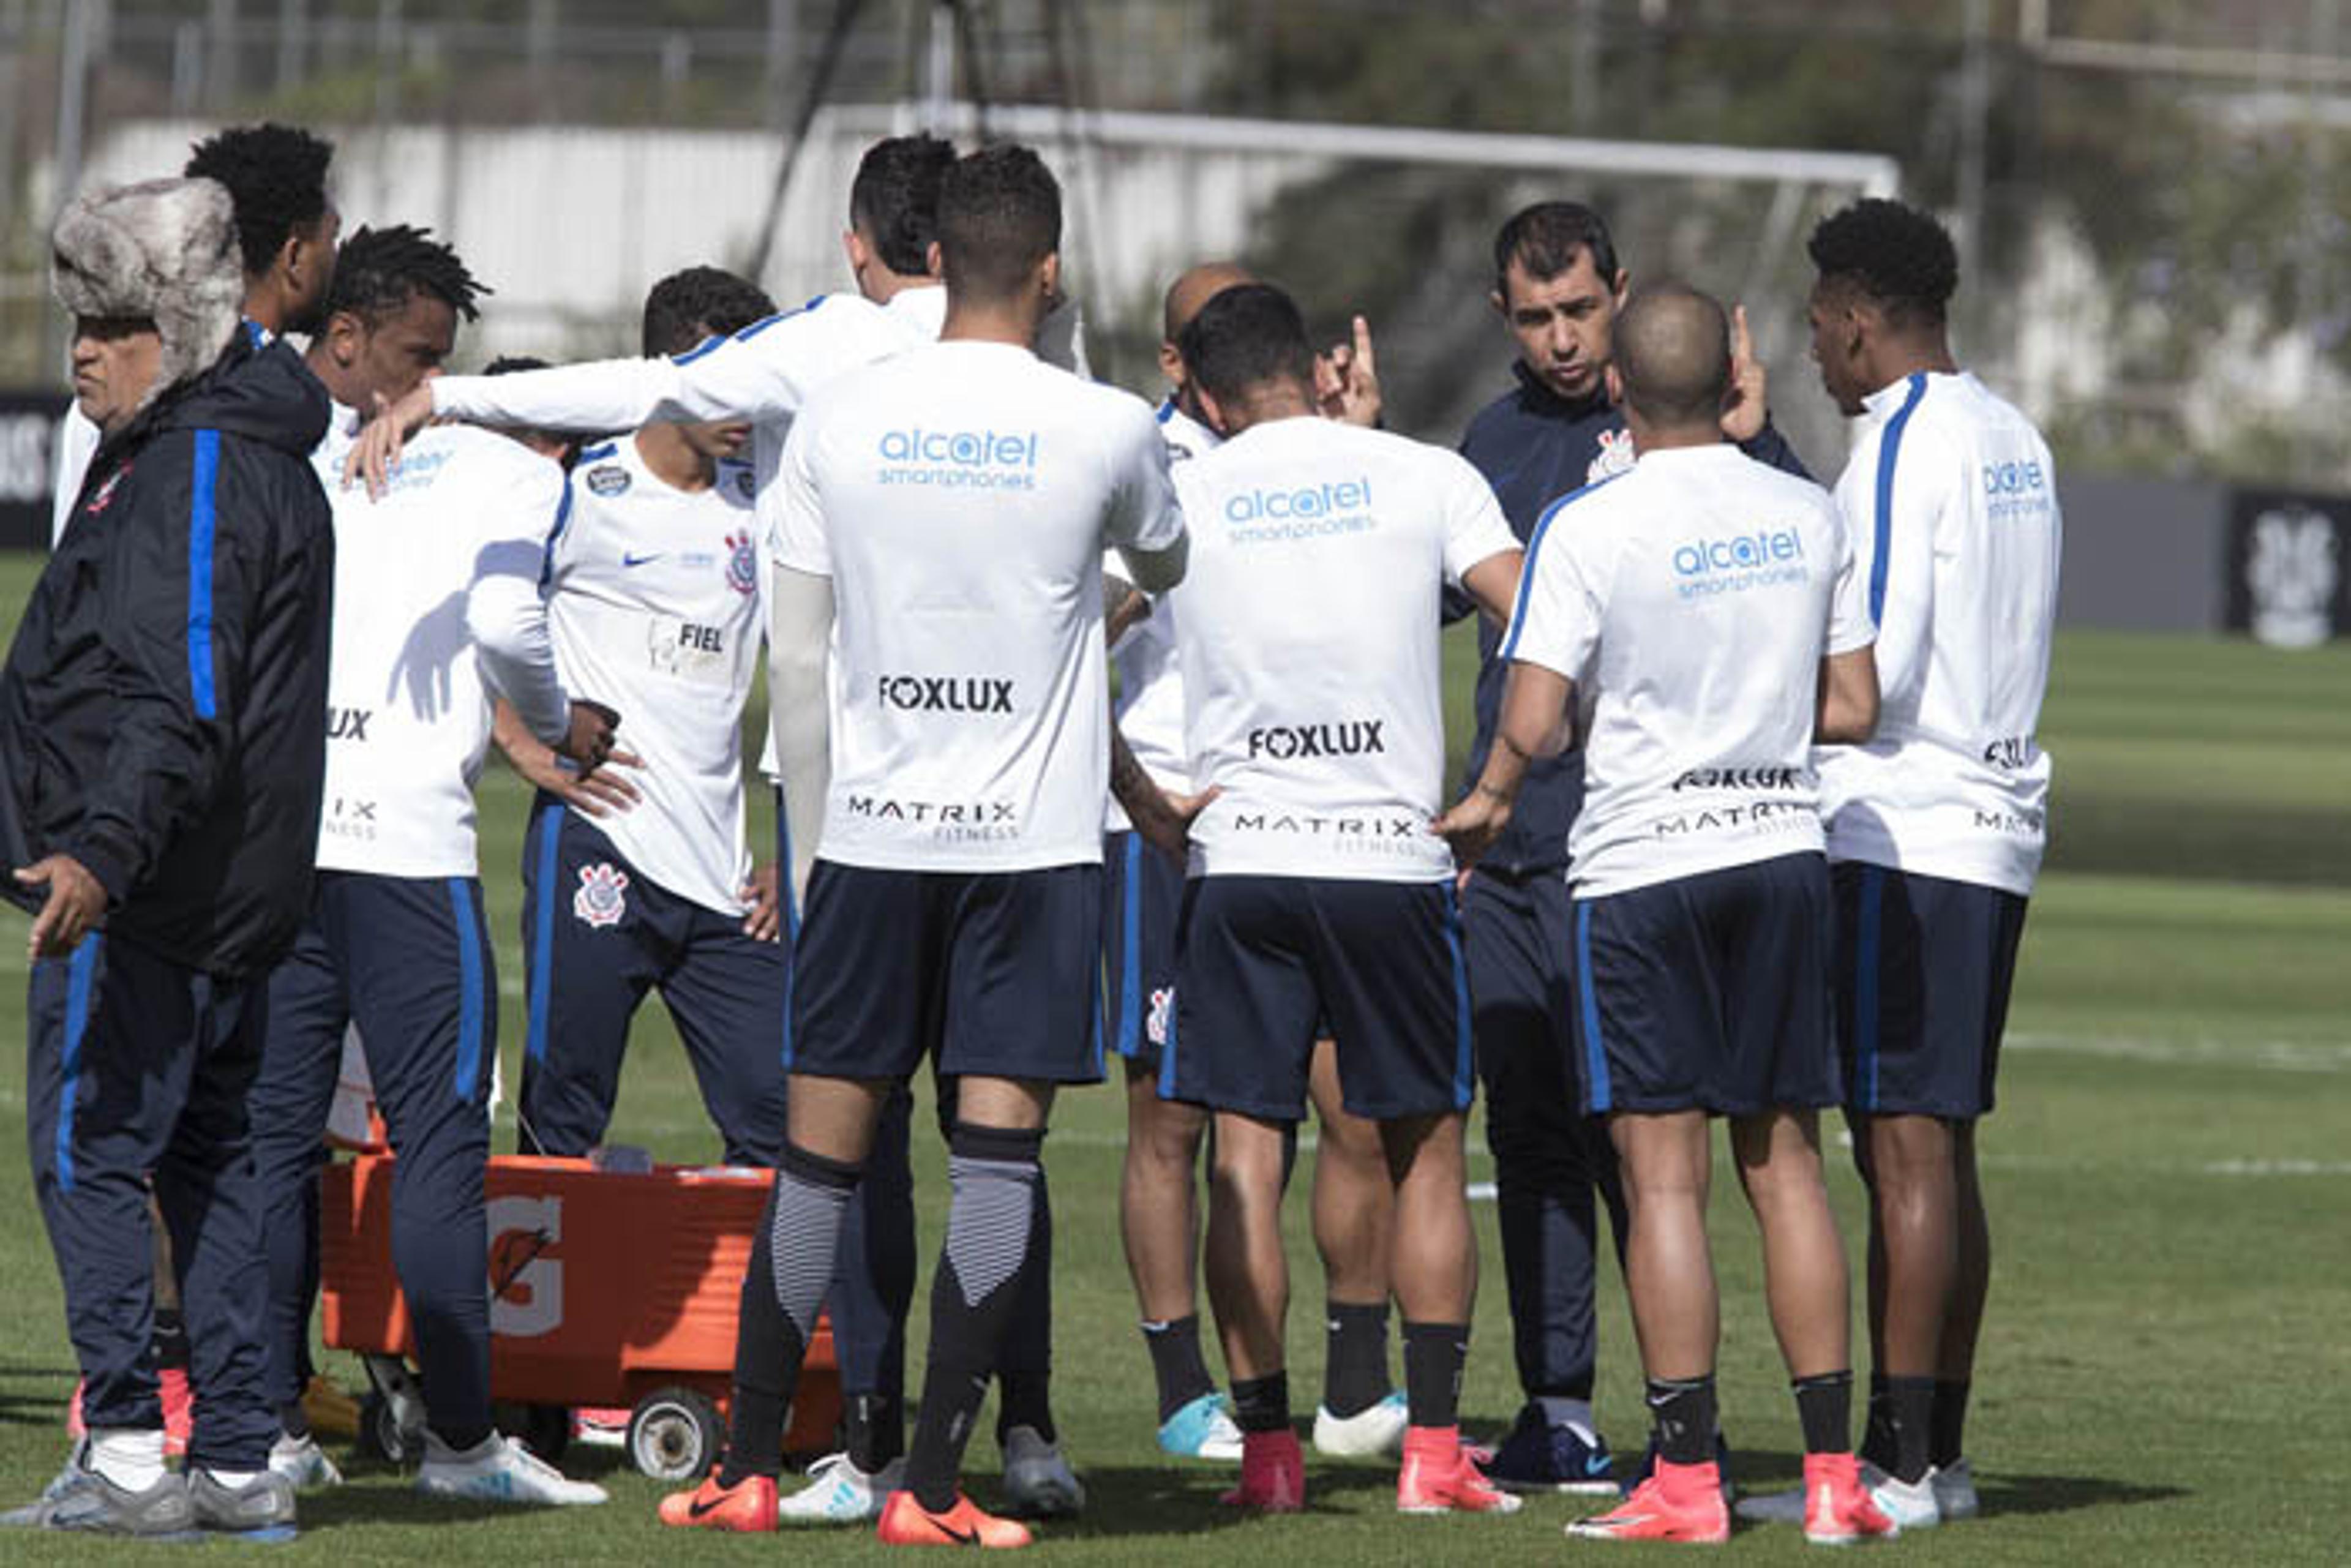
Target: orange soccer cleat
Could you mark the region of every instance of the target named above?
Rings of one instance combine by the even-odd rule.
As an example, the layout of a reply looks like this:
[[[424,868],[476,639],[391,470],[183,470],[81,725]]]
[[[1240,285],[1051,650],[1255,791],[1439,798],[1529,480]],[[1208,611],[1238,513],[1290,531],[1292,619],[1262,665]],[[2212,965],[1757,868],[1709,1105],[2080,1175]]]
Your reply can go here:
[[[1405,1436],[1401,1468],[1397,1476],[1397,1511],[1418,1514],[1458,1512],[1516,1512],[1522,1500],[1492,1485],[1471,1461],[1461,1442],[1458,1427],[1408,1428]]]
[[[935,1513],[923,1506],[912,1491],[901,1490],[891,1492],[881,1514],[876,1533],[883,1544],[899,1546],[972,1546],[1008,1550],[1030,1545],[1032,1533],[1019,1521],[989,1515],[959,1492],[951,1509]]]
[[[1305,1488],[1301,1448],[1295,1432],[1286,1427],[1276,1431],[1244,1433],[1240,1485],[1220,1495],[1221,1504],[1269,1512],[1296,1512],[1303,1510]]]
[[[672,1493],[661,1500],[658,1511],[661,1521],[668,1526],[741,1532],[771,1532],[778,1529],[778,1484],[774,1477],[748,1475],[731,1487],[721,1484],[717,1471],[711,1472],[695,1490]]]
[[[1804,1461],[1804,1535],[1813,1544],[1842,1545],[1871,1538],[1894,1538],[1900,1529],[1873,1497],[1870,1489],[1863,1481],[1855,1457],[1850,1453],[1806,1454]]]
[[[1729,1537],[1729,1514],[1721,1494],[1719,1469],[1713,1461],[1694,1465],[1671,1464],[1660,1458],[1651,1475],[1613,1511],[1571,1522],[1564,1528],[1571,1538],[1621,1541],[1646,1540],[1707,1543],[1724,1543]]]

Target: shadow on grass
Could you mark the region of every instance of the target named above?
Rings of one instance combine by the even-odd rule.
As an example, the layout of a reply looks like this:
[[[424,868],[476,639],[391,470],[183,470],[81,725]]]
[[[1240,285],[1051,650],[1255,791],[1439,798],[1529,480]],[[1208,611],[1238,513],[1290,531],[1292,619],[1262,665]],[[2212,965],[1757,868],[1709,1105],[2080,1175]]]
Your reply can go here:
[[[62,1432],[66,1407],[79,1373],[72,1366],[33,1366],[0,1365],[0,1425],[22,1427],[55,1426]]]
[[[1984,1515],[2002,1518],[2057,1514],[2098,1508],[2165,1501],[2193,1495],[2186,1488],[2144,1484],[2095,1476],[1978,1473],[1976,1482]],[[1740,1449],[1732,1451],[1731,1478],[1744,1495],[1797,1486],[1803,1462],[1798,1452]]]

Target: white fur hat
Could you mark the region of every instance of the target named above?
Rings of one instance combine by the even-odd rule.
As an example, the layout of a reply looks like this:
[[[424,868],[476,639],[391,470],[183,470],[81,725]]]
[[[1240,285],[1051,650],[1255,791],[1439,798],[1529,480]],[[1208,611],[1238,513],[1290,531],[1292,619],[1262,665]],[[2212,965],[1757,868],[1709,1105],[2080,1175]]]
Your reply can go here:
[[[199,375],[214,362],[235,332],[241,311],[245,283],[230,193],[209,178],[156,180],[86,193],[67,205],[53,233],[53,289],[63,307],[79,317],[145,317],[153,320],[162,339],[162,360],[155,382],[140,402],[142,409],[166,389]]]

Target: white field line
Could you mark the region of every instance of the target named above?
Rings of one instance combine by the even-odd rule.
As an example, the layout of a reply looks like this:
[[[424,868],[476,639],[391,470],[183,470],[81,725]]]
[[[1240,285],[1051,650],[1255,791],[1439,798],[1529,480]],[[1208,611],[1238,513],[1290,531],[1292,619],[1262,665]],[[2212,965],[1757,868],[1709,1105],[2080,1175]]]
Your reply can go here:
[[[2245,1068],[2265,1071],[2328,1074],[2351,1072],[2351,1042],[2273,1040],[2236,1042],[2208,1039],[2166,1040],[2142,1038],[2011,1032],[2003,1039],[2002,1051],[2102,1056],[2149,1063]]]

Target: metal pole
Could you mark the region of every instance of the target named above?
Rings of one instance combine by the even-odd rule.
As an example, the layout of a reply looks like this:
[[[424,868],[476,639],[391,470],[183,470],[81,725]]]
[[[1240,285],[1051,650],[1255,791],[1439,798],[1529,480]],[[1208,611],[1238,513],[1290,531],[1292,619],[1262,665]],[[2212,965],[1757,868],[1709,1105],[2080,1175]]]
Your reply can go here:
[[[925,128],[934,134],[946,134],[950,105],[954,102],[955,28],[956,0],[935,0],[928,20],[925,98],[924,114]]]
[[[56,178],[48,225],[52,227],[66,204],[77,193],[81,182],[86,126],[87,78],[90,63],[92,32],[98,7],[65,0],[58,64],[59,94],[55,134]],[[43,363],[53,368],[62,362],[65,324],[57,311],[44,311],[43,316]]]
[[[1961,73],[1960,141],[1956,184],[1959,216],[1959,257],[1961,279],[1975,280],[1983,249],[1988,123],[1991,98],[1990,0],[1966,0],[1965,39]],[[1989,292],[1976,287],[1972,297],[1980,303],[1989,299]]]

